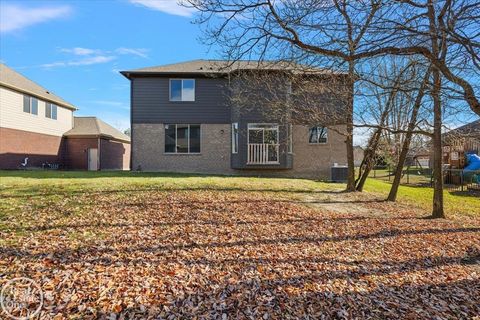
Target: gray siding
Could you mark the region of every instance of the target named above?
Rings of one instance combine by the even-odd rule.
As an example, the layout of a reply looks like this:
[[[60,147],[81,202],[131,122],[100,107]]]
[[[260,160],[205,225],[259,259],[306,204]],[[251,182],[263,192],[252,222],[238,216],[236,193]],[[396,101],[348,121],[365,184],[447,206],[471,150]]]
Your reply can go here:
[[[195,102],[173,102],[169,101],[169,78],[153,77],[140,77],[132,79],[132,90],[131,94],[132,112],[132,123],[194,123],[211,124],[230,123],[230,113],[229,100],[227,97],[226,79],[218,78],[196,78],[195,98]]]

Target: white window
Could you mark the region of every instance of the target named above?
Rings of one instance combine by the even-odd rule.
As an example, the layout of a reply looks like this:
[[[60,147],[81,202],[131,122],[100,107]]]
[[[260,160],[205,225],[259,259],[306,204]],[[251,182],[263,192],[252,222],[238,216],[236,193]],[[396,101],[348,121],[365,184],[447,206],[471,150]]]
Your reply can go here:
[[[38,115],[38,101],[36,98],[26,95],[24,95],[23,104],[23,111],[27,113],[32,113],[30,114]]]
[[[287,145],[288,153],[293,153],[293,126],[294,125],[290,124],[288,126],[288,141]]]
[[[200,124],[165,124],[165,153],[200,153]]]
[[[310,128],[309,133],[309,143],[312,144],[323,144],[327,143],[327,128],[325,127],[318,126]]]
[[[57,118],[57,106],[53,104],[49,103],[46,103],[45,106],[45,116],[48,118],[56,120]]]
[[[170,101],[195,101],[195,79],[170,79]]]
[[[232,153],[238,153],[238,123],[232,123]]]

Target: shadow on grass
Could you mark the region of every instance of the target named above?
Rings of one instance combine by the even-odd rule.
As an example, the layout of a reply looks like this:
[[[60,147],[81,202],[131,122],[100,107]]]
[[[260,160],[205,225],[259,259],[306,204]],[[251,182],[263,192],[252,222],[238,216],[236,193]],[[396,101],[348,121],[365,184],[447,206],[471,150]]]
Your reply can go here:
[[[0,177],[10,177],[36,179],[82,179],[105,178],[243,178],[254,179],[258,178],[265,179],[291,179],[316,181],[321,182],[319,180],[304,178],[265,176],[260,174],[256,175],[251,173],[242,175],[241,173],[237,175],[217,174],[188,173],[170,172],[155,172],[133,171],[66,171],[58,170],[54,171],[50,170],[0,170]]]
[[[221,187],[203,186],[201,185],[197,187],[167,186],[161,186],[153,188],[132,188],[126,189],[94,190],[90,191],[82,190],[65,190],[53,188],[47,190],[37,187],[17,189],[19,188],[11,189],[18,194],[10,195],[2,195],[2,198],[8,199],[9,198],[41,197],[50,196],[56,196],[60,195],[65,196],[82,194],[83,195],[93,195],[116,194],[132,193],[153,192],[191,191],[207,191],[230,192],[234,191],[243,192],[257,192],[280,193],[309,194],[341,194],[345,192],[342,190],[321,190],[289,189],[261,188],[235,187]]]
[[[124,318],[146,317],[152,314],[163,312],[163,316],[170,315],[174,318],[222,318],[222,313],[233,319],[268,319],[285,318],[308,319],[312,318],[331,319],[438,319],[442,318],[461,319],[475,318],[480,312],[480,305],[471,292],[480,290],[480,285],[474,280],[462,280],[445,283],[422,284],[410,283],[399,285],[381,285],[372,290],[362,292],[346,290],[342,292],[324,289],[320,290],[305,290],[302,286],[310,284],[313,279],[308,276],[303,277],[274,279],[243,279],[234,287],[226,281],[217,283],[215,289],[199,287],[187,294],[183,294],[168,303],[166,308],[159,302],[147,308],[139,305],[126,308],[121,313]],[[325,271],[321,279],[324,283],[331,274]],[[96,316],[108,318],[111,314],[102,312]],[[285,288],[291,288],[289,291],[300,290],[303,294],[292,294]]]
[[[59,250],[52,252],[32,253],[27,250],[15,248],[0,248],[0,257],[5,260],[8,260],[15,257],[30,260],[42,260],[48,256],[60,263],[70,263],[81,262],[109,265],[114,262],[131,263],[132,259],[125,261],[109,258],[108,256],[145,253],[161,256],[181,250],[186,250],[203,249],[209,251],[216,248],[227,248],[251,246],[305,244],[316,244],[321,245],[326,242],[361,241],[376,239],[386,239],[401,236],[424,235],[465,233],[475,233],[480,232],[480,228],[456,228],[436,229],[409,230],[385,229],[378,232],[367,234],[352,234],[328,236],[311,236],[285,237],[250,239],[222,242],[211,241],[204,243],[189,242],[191,243],[163,244],[147,246],[143,245],[137,246],[131,245],[121,248],[110,246],[108,242],[104,243],[101,248],[95,248],[82,247],[74,249],[68,248]],[[131,224],[113,224],[110,228],[118,227],[122,228],[127,227],[154,227],[184,225],[180,222],[177,223],[150,223],[141,225]],[[109,225],[101,224],[97,225],[93,224],[86,226],[93,227],[101,226],[104,227]],[[205,223],[205,225],[216,223],[210,221]],[[156,242],[160,242],[166,239],[157,239]],[[90,256],[93,248],[94,257]],[[30,231],[36,231],[35,227]],[[117,240],[112,240],[112,244]],[[108,257],[101,257],[105,255]]]

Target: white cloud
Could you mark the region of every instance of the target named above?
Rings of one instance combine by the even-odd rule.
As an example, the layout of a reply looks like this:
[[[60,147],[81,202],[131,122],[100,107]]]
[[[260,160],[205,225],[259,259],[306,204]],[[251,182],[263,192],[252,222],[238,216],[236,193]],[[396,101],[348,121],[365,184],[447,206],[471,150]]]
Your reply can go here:
[[[42,64],[41,67],[46,68],[62,67],[73,66],[81,66],[97,64],[106,63],[111,61],[115,59],[117,57],[113,56],[91,56],[93,57],[89,57],[82,59],[78,60],[66,61],[60,61],[46,64]]]
[[[79,47],[72,48],[60,48],[59,50],[64,53],[67,53],[78,57],[74,60],[59,61],[40,65],[40,67],[47,68],[63,67],[74,66],[82,66],[105,63],[109,62],[118,58],[118,55],[133,55],[138,56],[144,58],[148,58],[147,54],[148,50],[143,48],[130,48],[122,47],[112,50],[106,50],[94,49]],[[115,67],[113,71],[117,71]]]
[[[132,3],[142,5],[150,9],[160,11],[169,14],[187,17],[191,16],[193,12],[193,9],[187,8],[179,5],[178,0],[128,0]]]
[[[0,4],[0,32],[5,33],[25,28],[29,26],[51,20],[68,16],[72,11],[71,7],[67,6],[54,6],[34,8],[9,4]]]
[[[129,109],[127,104],[123,102],[118,101],[102,100],[93,100],[95,101],[91,101],[91,103],[99,105],[109,106],[122,108],[123,109]]]
[[[82,56],[84,55],[101,54],[101,50],[92,49],[77,47],[73,48],[64,48],[60,49],[61,52],[75,54],[73,55],[78,55]]]
[[[138,56],[143,58],[147,58],[148,57],[147,54],[148,50],[143,48],[130,48],[120,47],[122,48],[117,48],[115,51],[116,53],[124,55],[128,55],[129,54]]]

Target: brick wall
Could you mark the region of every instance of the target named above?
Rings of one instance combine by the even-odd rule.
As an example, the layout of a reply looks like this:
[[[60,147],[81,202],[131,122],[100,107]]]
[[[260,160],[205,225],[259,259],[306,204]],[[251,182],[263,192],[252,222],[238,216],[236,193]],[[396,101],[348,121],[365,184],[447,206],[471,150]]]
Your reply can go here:
[[[41,167],[43,163],[47,162],[51,163],[62,164],[62,156],[63,142],[62,137],[37,133],[20,130],[5,128],[0,128],[0,169],[16,169],[24,161],[25,157],[29,157],[28,164],[29,167]]]
[[[234,170],[230,168],[230,156],[231,152],[230,139],[230,124],[201,124],[201,154],[168,154],[164,153],[165,130],[163,124],[133,124],[132,133],[132,170],[136,170],[140,167],[144,171],[184,172],[201,173],[233,174]]]
[[[164,154],[164,124],[133,124],[132,145],[132,169],[136,171],[139,167],[144,171],[184,172],[199,173],[234,174],[240,175],[297,177],[321,179],[330,179],[330,170],[334,163],[341,165],[346,164],[346,149],[344,136],[330,129],[328,133],[328,142],[324,144],[308,144],[308,126],[294,126],[293,135],[293,169],[279,170],[233,170],[230,165],[231,145],[231,124],[201,124],[201,154],[196,155],[180,154]],[[345,126],[338,126],[334,129],[345,133]]]
[[[105,139],[101,139],[100,154],[101,159],[100,164],[101,170],[128,170],[130,165],[130,144],[117,141],[109,140]]]
[[[65,160],[66,168],[72,170],[88,170],[88,148],[98,148],[98,138],[66,138],[65,141]]]

